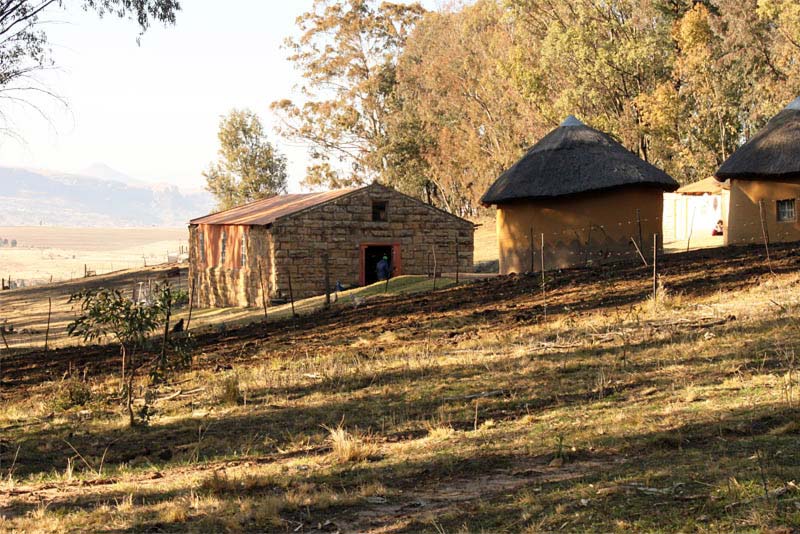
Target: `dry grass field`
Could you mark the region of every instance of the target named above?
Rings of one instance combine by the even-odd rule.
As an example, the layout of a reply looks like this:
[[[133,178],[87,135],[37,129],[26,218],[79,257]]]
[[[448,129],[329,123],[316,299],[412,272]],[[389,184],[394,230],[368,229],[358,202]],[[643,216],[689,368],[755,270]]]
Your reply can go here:
[[[188,293],[190,289],[188,281],[188,266],[175,264],[162,264],[152,267],[118,271],[109,274],[0,292],[0,325],[11,331],[5,335],[9,348],[18,351],[43,349],[46,341],[49,348],[56,348],[83,345],[81,338],[67,336],[67,325],[77,317],[80,310],[80,302],[69,303],[70,295],[83,289],[94,288],[109,288],[122,290],[127,296],[132,295],[134,286],[149,286],[169,282],[172,288]],[[351,305],[374,296],[411,294],[433,289],[433,281],[423,276],[401,276],[391,280],[389,284],[379,283],[342,292],[334,296],[343,305]],[[263,321],[264,313],[263,308],[208,308],[204,309],[193,309],[190,324],[196,330],[212,329],[217,330]],[[292,309],[299,315],[306,315],[324,307],[324,295],[301,300],[294,303],[294,307],[289,303],[268,307],[268,321],[278,321],[291,317]],[[190,321],[188,304],[175,311],[172,321]],[[437,279],[437,288],[447,287],[456,282],[451,278]],[[50,327],[48,331],[48,314],[50,318]]]
[[[167,253],[175,253],[187,245],[188,233],[185,228],[152,228],[130,229],[36,227],[0,227],[0,238],[17,241],[17,247],[0,247],[0,272],[2,277],[39,283],[44,282],[66,280],[84,276],[84,266],[99,273],[105,273],[167,262]]]
[[[498,246],[495,221],[493,217],[491,218],[485,218],[477,221],[478,226],[475,231],[474,238],[474,263],[477,264],[484,262],[490,262],[498,259]]]
[[[250,324],[193,331],[192,364],[159,383],[143,371],[135,384],[136,411],[147,407],[148,423],[128,429],[120,402],[119,350],[113,345],[5,355],[0,378],[0,531],[207,532],[423,532],[796,531],[800,526],[800,468],[797,351],[800,342],[800,258],[792,246],[775,246],[770,267],[758,247],[706,250],[663,257],[658,297],[653,300],[650,270],[632,264],[549,272],[545,297],[538,276],[499,277],[412,295],[372,295],[359,306],[345,298],[330,310]]]

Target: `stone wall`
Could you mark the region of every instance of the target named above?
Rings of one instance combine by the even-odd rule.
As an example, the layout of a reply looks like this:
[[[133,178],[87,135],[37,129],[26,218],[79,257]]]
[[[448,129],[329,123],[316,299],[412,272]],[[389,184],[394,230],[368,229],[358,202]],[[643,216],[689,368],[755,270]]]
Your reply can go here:
[[[399,264],[394,274],[428,274],[432,272],[434,250],[436,257],[436,269],[439,274],[456,271],[456,247],[458,251],[460,272],[471,272],[473,261],[473,223],[453,216],[386,187],[375,184],[322,205],[277,221],[272,229],[275,246],[274,257],[277,279],[274,293],[285,298],[289,293],[288,280],[290,272],[295,299],[323,293],[326,251],[331,286],[338,281],[346,285],[360,285],[362,272],[362,245],[393,245],[399,253]],[[386,202],[387,222],[372,222],[372,202]]]

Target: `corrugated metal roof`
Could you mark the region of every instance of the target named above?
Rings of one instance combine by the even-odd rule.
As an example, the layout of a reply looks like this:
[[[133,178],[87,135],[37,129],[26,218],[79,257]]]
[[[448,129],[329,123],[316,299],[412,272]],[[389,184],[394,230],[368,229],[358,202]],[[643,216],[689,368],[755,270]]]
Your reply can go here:
[[[345,189],[315,193],[278,195],[273,197],[256,201],[227,210],[191,220],[189,224],[207,224],[246,225],[265,225],[270,224],[281,218],[327,202],[353,192],[356,188]]]
[[[729,182],[721,183],[713,177],[710,177],[705,179],[697,181],[679,188],[676,192],[680,194],[700,195],[703,194],[718,194],[723,189],[730,189]]]

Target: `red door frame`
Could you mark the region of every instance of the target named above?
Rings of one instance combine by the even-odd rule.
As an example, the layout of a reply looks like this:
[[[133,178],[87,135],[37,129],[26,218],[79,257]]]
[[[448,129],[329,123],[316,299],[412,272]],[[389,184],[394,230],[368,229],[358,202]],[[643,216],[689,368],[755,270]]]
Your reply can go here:
[[[392,251],[391,265],[392,267],[392,277],[403,274],[402,268],[401,251],[401,247],[399,243],[393,242],[365,242],[360,244],[360,266],[359,285],[364,286],[366,282],[365,261],[365,256],[366,248],[370,246],[392,246]]]

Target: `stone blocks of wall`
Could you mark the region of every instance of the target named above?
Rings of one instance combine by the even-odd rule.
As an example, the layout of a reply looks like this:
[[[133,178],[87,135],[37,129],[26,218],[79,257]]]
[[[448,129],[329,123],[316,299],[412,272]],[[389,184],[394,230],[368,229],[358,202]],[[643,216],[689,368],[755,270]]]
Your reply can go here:
[[[236,270],[204,266],[197,263],[195,228],[190,228],[190,275],[197,280],[196,305],[200,307],[261,306],[261,276],[270,298],[289,299],[291,277],[292,295],[297,299],[324,293],[326,266],[331,289],[337,281],[350,286],[359,285],[361,275],[361,247],[366,244],[399,246],[400,274],[432,274],[435,259],[437,273],[470,272],[473,266],[474,228],[472,223],[456,217],[378,184],[374,184],[323,204],[279,219],[269,226],[250,226],[248,234],[247,264]],[[387,222],[372,221],[372,201],[387,202]]]
[[[356,285],[360,282],[361,268],[361,246],[367,244],[399,245],[401,274],[426,274],[432,272],[434,251],[438,273],[456,271],[456,249],[458,248],[459,270],[466,273],[472,269],[473,257],[473,224],[460,219],[385,187],[373,185],[314,209],[277,221],[273,227],[278,294],[288,295],[288,272],[292,277],[292,288],[296,297],[324,293],[324,284],[326,252],[331,285],[340,280],[343,284]],[[387,222],[372,222],[372,201],[387,202]]]

